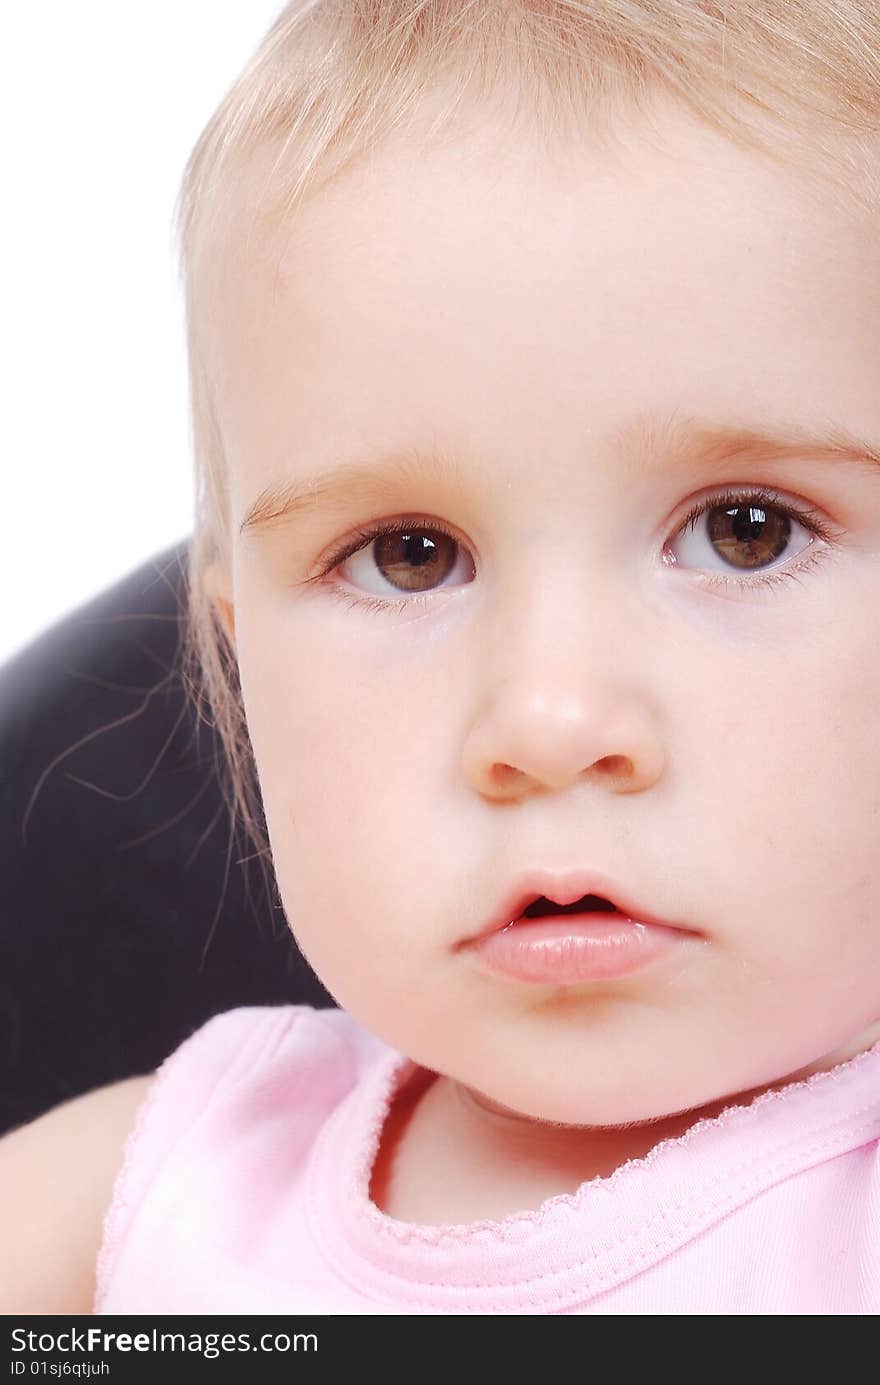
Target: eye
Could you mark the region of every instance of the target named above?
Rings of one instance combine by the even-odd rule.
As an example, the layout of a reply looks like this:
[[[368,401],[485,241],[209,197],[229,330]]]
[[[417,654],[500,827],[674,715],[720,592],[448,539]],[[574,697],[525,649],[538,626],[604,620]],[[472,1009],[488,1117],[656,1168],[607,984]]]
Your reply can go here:
[[[782,500],[775,494],[762,489],[725,492],[702,501],[691,510],[669,550],[673,563],[686,567],[724,573],[733,578],[762,572],[797,557],[812,546],[816,537],[828,537],[820,516]]]
[[[435,521],[430,523],[403,519],[387,522],[359,534],[328,560],[324,570],[328,572],[335,566],[344,580],[360,590],[382,598],[397,594],[416,596],[435,591],[442,587],[472,580],[475,570],[473,561],[453,535]]]

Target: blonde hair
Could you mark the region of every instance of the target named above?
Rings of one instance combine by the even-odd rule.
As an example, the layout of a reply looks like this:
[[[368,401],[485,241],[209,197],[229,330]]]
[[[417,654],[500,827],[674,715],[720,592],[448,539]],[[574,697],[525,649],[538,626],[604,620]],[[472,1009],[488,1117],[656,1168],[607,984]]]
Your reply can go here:
[[[205,128],[186,165],[175,218],[186,304],[196,507],[187,576],[183,676],[197,711],[216,726],[224,754],[220,775],[233,826],[243,828],[258,857],[268,860],[269,846],[238,682],[234,649],[205,586],[208,567],[229,552],[225,453],[197,328],[196,263],[222,224],[240,170],[259,149],[274,152],[270,211],[290,217],[306,195],[392,133],[413,128],[430,92],[445,98],[430,135],[439,136],[465,108],[478,111],[494,92],[513,91],[526,102],[525,114],[551,142],[571,118],[592,129],[627,103],[639,111],[652,96],[668,94],[726,136],[776,156],[794,148],[821,157],[823,132],[853,136],[855,148],[880,127],[880,6],[873,0],[520,0],[293,0],[281,13]],[[833,176],[839,145],[827,155],[825,172]]]

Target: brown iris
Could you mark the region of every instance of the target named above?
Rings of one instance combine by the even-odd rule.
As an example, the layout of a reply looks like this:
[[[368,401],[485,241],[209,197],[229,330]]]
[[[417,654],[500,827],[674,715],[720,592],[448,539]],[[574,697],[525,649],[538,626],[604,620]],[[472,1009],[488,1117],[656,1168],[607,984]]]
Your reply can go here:
[[[374,540],[374,559],[377,568],[387,580],[404,591],[419,592],[429,590],[444,580],[454,566],[457,546],[453,539],[439,531],[415,528],[403,532],[380,535]]]
[[[791,534],[791,518],[782,511],[744,504],[728,507],[716,507],[709,510],[707,527],[710,540],[721,555],[732,565],[743,569],[764,567],[785,552]]]

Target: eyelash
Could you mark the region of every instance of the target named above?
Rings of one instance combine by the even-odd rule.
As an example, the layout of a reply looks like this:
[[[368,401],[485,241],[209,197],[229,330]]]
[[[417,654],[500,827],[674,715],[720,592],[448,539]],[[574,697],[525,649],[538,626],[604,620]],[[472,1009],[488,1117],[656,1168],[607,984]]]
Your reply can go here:
[[[705,513],[711,509],[737,506],[750,502],[753,508],[772,508],[794,520],[827,544],[833,544],[839,536],[815,510],[797,507],[785,502],[773,490],[758,488],[727,490],[707,498],[694,505],[676,530],[676,536],[684,533]],[[439,520],[428,521],[405,517],[361,530],[345,541],[326,558],[314,581],[321,581],[344,561],[381,536],[422,528],[441,533],[458,543],[451,530]],[[792,578],[796,579],[826,555],[827,548],[811,548],[807,558],[796,559],[792,566],[771,570],[759,577],[730,577],[717,573],[702,576],[703,585],[710,588],[765,588],[779,585]],[[436,598],[436,591],[395,599],[353,595],[341,586],[330,584],[333,595],[350,607],[379,613],[425,606]]]

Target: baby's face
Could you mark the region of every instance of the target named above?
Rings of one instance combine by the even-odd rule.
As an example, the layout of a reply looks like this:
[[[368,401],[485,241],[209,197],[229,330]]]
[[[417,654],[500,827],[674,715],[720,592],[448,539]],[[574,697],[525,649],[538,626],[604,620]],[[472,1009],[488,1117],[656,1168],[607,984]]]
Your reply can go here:
[[[691,1108],[813,1066],[827,1066],[880,1038],[880,465],[823,452],[817,441],[837,428],[880,447],[880,243],[869,223],[704,129],[673,114],[652,146],[636,130],[620,152],[567,147],[552,164],[525,140],[486,130],[430,154],[389,147],[321,192],[282,235],[238,248],[214,283],[216,393],[231,466],[231,599],[244,698],[283,905],[301,947],[338,1002],[373,1032],[421,1063],[518,1112],[563,1122],[613,1124]],[[526,872],[598,871],[652,915],[680,927],[676,942],[638,970],[604,979],[526,981],[499,974],[462,943],[485,930]],[[288,517],[240,529],[263,491],[320,477]],[[744,429],[772,441],[747,448],[722,441]],[[373,541],[372,529],[395,520],[408,532]],[[338,467],[354,468],[342,489],[323,494]],[[724,491],[767,499],[721,504]]]

